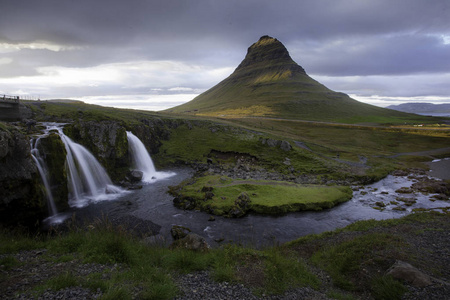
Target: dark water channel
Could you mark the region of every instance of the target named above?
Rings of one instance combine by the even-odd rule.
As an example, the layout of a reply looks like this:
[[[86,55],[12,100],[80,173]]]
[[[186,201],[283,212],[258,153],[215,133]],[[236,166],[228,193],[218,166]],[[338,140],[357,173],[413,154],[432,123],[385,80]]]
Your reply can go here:
[[[176,185],[193,174],[189,168],[172,170],[176,175],[145,185],[139,190],[131,191],[118,199],[95,203],[83,208],[74,208],[66,214],[76,214],[77,218],[89,220],[106,217],[111,220],[118,220],[122,219],[133,220],[133,226],[160,232],[151,240],[169,245],[172,241],[170,230],[173,225],[181,225],[189,228],[194,232],[205,237],[210,245],[214,247],[224,243],[238,243],[258,247],[269,246],[289,241],[310,234],[328,231],[346,226],[358,220],[399,218],[409,213],[415,208],[437,208],[450,206],[449,201],[430,201],[431,195],[416,193],[409,196],[415,198],[417,202],[403,211],[393,210],[397,205],[391,204],[399,195],[394,191],[402,187],[410,187],[414,180],[404,176],[389,176],[374,184],[362,187],[354,192],[353,199],[334,208],[317,212],[305,212],[291,213],[281,216],[267,216],[252,214],[236,219],[215,216],[215,221],[209,221],[211,214],[195,211],[186,211],[178,209],[172,205],[173,197],[167,194],[167,186]],[[375,203],[381,201],[387,205],[381,210],[374,209]]]

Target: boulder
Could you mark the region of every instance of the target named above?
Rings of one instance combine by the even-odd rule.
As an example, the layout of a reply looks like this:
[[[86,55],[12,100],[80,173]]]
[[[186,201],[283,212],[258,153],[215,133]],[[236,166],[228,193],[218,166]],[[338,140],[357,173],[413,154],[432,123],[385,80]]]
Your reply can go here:
[[[408,263],[398,260],[387,272],[387,274],[398,280],[404,281],[416,287],[424,287],[428,286],[432,284],[430,277],[417,269]]]
[[[174,240],[178,240],[183,238],[187,236],[192,231],[188,228],[183,226],[178,225],[174,225],[171,229],[171,234]]]
[[[143,176],[143,172],[138,170],[131,170],[127,175],[127,179],[131,182],[138,182],[142,180]]]
[[[210,192],[206,192],[205,195],[204,199],[205,201],[208,200],[212,199],[215,195],[214,193]]]
[[[280,146],[281,149],[285,151],[289,151],[293,148],[292,147],[288,141],[281,141]]]
[[[251,200],[247,193],[243,192],[242,192],[235,201],[235,203],[228,213],[229,217],[231,217],[235,218],[244,216],[249,210],[251,206]]]
[[[267,139],[266,142],[266,144],[270,147],[276,147],[279,143],[279,141],[271,139]]]
[[[173,249],[185,249],[204,252],[209,250],[210,249],[210,245],[208,244],[204,238],[194,233],[188,233],[184,238],[178,239],[173,242],[170,247]]]

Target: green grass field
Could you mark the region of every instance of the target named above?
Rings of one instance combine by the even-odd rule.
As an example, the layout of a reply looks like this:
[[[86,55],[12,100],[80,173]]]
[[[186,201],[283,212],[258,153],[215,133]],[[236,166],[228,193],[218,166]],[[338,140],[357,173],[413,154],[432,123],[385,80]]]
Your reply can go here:
[[[234,180],[230,178],[216,175],[190,179],[182,183],[177,187],[171,188],[180,200],[187,199],[196,205],[196,209],[210,212],[217,215],[221,215],[232,216],[233,210],[238,209],[241,215],[251,211],[264,214],[281,214],[289,212],[307,210],[321,210],[325,208],[331,208],[340,203],[350,200],[352,196],[352,191],[349,187],[341,186],[302,185],[289,182],[260,180]]]

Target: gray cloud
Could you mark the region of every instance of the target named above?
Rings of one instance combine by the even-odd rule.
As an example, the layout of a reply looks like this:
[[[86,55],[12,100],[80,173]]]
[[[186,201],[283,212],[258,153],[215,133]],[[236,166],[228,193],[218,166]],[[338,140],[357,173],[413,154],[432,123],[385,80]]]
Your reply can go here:
[[[367,36],[350,39],[333,39],[325,41],[319,46],[313,47],[308,47],[307,43],[300,42],[294,47],[293,56],[301,58],[307,70],[313,73],[339,76],[362,75],[410,74],[421,73],[444,73],[450,71],[450,44],[444,44],[443,38],[436,35],[395,34],[384,36]]]
[[[374,75],[387,77],[392,76],[424,75],[423,80],[434,74],[447,74],[450,69],[450,1],[446,0],[358,0],[308,0],[304,1],[288,0],[281,1],[241,0],[216,1],[204,0],[193,1],[137,0],[82,0],[74,1],[42,0],[38,1],[16,0],[2,2],[0,24],[0,90],[17,89],[20,83],[11,84],[8,80],[19,76],[34,77],[42,75],[42,68],[56,67],[75,68],[95,68],[104,65],[146,61],[173,61],[197,70],[193,76],[172,70],[160,75],[170,82],[163,84],[156,79],[157,73],[149,77],[148,86],[138,88],[111,81],[94,86],[55,86],[48,90],[49,95],[55,92],[80,95],[134,93],[141,93],[159,86],[165,89],[180,86],[195,89],[204,89],[215,83],[218,77],[205,78],[200,75],[202,68],[210,73],[212,69],[236,67],[244,57],[247,48],[261,36],[267,34],[275,37],[285,44],[294,59],[311,74],[332,78],[337,82],[341,76],[358,76],[358,84],[364,85],[364,77],[368,76],[372,85]],[[20,45],[38,42],[45,43],[53,47],[2,51],[1,44]],[[450,93],[448,88],[438,83],[427,90],[441,94]],[[347,80],[343,92],[359,90]],[[407,95],[423,93],[412,86]],[[60,47],[57,52],[54,47]]]

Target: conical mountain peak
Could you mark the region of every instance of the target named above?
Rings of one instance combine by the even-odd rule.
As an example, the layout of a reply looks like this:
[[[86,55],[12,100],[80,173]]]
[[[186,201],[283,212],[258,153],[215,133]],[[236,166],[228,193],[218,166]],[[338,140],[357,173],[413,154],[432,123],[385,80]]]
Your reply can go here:
[[[235,73],[245,71],[248,69],[263,68],[265,69],[275,67],[279,68],[282,67],[295,72],[305,73],[304,69],[292,60],[288,51],[282,43],[275,38],[266,35],[261,37],[258,41],[249,47],[245,58],[235,71]]]
[[[398,117],[400,113],[356,101],[345,94],[332,91],[307,75],[303,68],[293,61],[284,45],[276,39],[269,36],[262,36],[258,41],[250,46],[244,59],[230,76],[189,102],[167,110],[168,112],[192,114],[205,116],[234,117],[265,117],[287,119],[327,121],[347,121],[379,119],[393,116]]]

